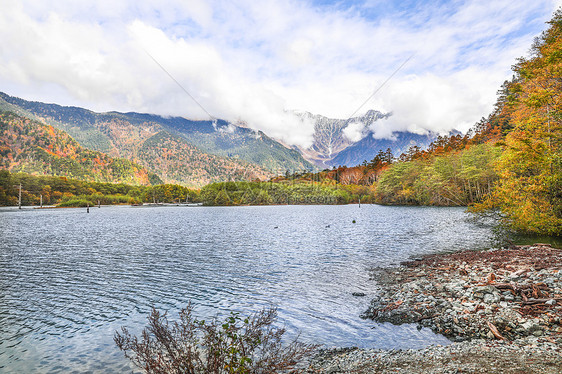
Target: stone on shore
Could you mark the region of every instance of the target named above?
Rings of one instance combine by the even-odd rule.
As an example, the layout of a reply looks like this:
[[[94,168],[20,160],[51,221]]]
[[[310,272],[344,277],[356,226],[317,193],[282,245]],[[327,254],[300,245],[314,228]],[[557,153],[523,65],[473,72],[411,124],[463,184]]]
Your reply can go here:
[[[414,323],[444,335],[455,342],[447,346],[433,346],[418,350],[377,350],[350,348],[321,351],[311,362],[308,373],[445,373],[468,372],[505,373],[562,373],[562,250],[553,248],[547,244],[536,244],[531,246],[513,246],[508,249],[495,249],[484,251],[468,251],[427,256],[404,263],[398,268],[373,270],[373,279],[377,282],[376,297],[362,317],[395,324]]]

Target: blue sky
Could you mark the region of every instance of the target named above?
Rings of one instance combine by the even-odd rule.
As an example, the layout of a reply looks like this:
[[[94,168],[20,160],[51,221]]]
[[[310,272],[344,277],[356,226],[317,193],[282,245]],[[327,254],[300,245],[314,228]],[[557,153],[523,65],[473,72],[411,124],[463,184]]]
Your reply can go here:
[[[292,111],[307,111],[336,118],[347,118],[408,56],[415,55],[404,67],[362,110],[374,109],[394,113],[388,120],[377,122],[371,129],[377,137],[391,137],[394,131],[437,131],[464,130],[489,113],[495,101],[495,93],[503,81],[510,77],[510,66],[528,51],[533,40],[543,29],[561,0],[386,1],[378,0],[353,1],[229,0],[174,0],[163,3],[155,0],[108,0],[86,1],[56,0],[45,2],[30,0],[0,0],[3,11],[0,15],[0,90],[23,98],[85,107],[98,111],[114,110],[143,112],[199,118],[208,116],[142,51],[147,50],[214,116],[246,124],[292,144],[308,145],[312,139],[313,125],[298,119]]]

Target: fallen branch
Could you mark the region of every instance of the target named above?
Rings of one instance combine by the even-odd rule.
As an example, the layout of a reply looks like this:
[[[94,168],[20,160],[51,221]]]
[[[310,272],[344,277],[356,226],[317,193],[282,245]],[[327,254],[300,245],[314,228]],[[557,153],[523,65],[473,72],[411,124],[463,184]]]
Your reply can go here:
[[[522,305],[530,305],[543,304],[547,302],[547,301],[552,299],[547,298],[542,298],[540,299],[529,299],[526,301],[524,301],[523,300]]]
[[[506,340],[499,332],[497,328],[491,322],[487,321],[487,324],[490,330],[494,336],[498,339],[502,340]]]
[[[439,313],[438,313],[431,315],[427,316],[423,316],[419,318],[416,320],[415,321],[415,322],[419,322],[426,319],[431,319],[435,317],[439,316]]]

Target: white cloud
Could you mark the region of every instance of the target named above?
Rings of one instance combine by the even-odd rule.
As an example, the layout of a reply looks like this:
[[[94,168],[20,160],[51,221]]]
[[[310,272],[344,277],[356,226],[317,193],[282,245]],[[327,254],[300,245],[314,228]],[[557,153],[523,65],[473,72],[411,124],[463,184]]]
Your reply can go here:
[[[408,131],[421,134],[429,130],[440,133],[446,133],[453,129],[464,131],[468,130],[477,120],[491,112],[499,82],[496,76],[498,72],[492,72],[483,71],[473,68],[468,68],[448,75],[438,76],[436,74],[414,75],[407,77],[391,86],[380,100],[380,106],[391,110],[393,114],[387,120],[374,122],[371,128],[376,138],[389,138],[393,131]]]
[[[242,120],[252,127],[291,144],[309,145],[312,139],[313,123],[303,123],[287,110],[303,110],[338,118],[346,118],[414,51],[416,56],[361,110],[375,109],[393,112],[391,119],[376,122],[375,135],[382,138],[398,130],[445,132],[455,128],[464,130],[490,111],[500,84],[510,75],[509,68],[515,58],[524,54],[560,0],[538,0],[456,1],[442,4],[371,1],[362,5],[314,6],[307,2],[270,0],[258,2],[248,0],[170,1],[164,6],[158,1],[87,1],[55,0],[47,2],[4,0],[0,20],[0,90],[29,99],[85,106],[95,110],[131,110],[199,118],[208,116],[141,50],[146,49],[214,116],[233,121]],[[360,135],[359,127],[349,125],[345,135],[353,139]]]
[[[353,142],[356,142],[362,139],[366,136],[366,125],[361,122],[350,122],[342,131],[345,137],[349,140]]]

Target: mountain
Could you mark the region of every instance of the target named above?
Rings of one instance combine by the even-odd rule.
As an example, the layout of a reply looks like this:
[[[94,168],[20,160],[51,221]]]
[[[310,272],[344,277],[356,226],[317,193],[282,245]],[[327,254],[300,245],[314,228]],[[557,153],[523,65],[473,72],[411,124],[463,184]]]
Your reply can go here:
[[[425,135],[420,135],[408,132],[395,132],[392,139],[375,139],[371,133],[359,141],[349,146],[337,154],[331,161],[332,166],[344,165],[349,166],[360,165],[364,160],[368,161],[372,160],[379,150],[386,151],[389,147],[394,155],[398,157],[401,153],[405,153],[411,146],[417,146],[423,149],[427,148],[433,140],[437,139],[437,134],[430,132]]]
[[[196,147],[186,142],[182,137],[165,131],[161,131],[144,141],[135,155],[141,164],[152,170],[157,170],[160,177],[168,183],[184,184],[188,181],[195,186],[203,186],[213,182],[218,182],[229,180],[235,181],[257,179],[263,180],[269,178],[271,174],[259,166],[205,153]],[[191,160],[187,164],[185,160]]]
[[[313,165],[304,158],[298,150],[292,149],[271,138],[261,131],[257,131],[222,120],[210,121],[199,121],[189,120],[182,117],[164,117],[134,113],[126,113],[128,117],[162,124],[169,131],[177,134],[205,152],[231,158],[242,160],[259,165],[272,172],[284,172],[288,170],[297,170],[312,169]]]
[[[179,136],[188,144],[198,147],[202,152],[230,158],[246,167],[250,162],[270,171],[310,169],[312,165],[302,157],[298,151],[286,147],[262,133],[221,120],[213,121],[200,121],[177,117],[164,117],[150,114],[109,112],[105,113],[96,113],[82,108],[62,106],[28,101],[0,93],[0,109],[15,111],[21,115],[40,120],[62,130],[67,132],[83,146],[115,156],[135,159],[136,154],[143,142],[162,131]],[[267,172],[263,169],[261,175]]]
[[[363,117],[359,117],[348,119],[334,119],[318,115],[314,115],[308,112],[297,113],[301,120],[314,123],[313,144],[308,148],[298,148],[306,159],[318,166],[323,168],[333,166],[332,160],[342,151],[355,143],[346,132],[346,128],[351,124],[359,124],[357,130],[360,133],[368,131],[368,127],[378,119],[385,118],[390,115],[372,110],[366,113]]]
[[[11,112],[0,112],[0,169],[4,169],[14,172],[21,172],[59,176],[64,176],[87,181],[122,183],[138,185],[147,185],[151,182],[161,183],[158,177],[152,175],[143,167],[128,160],[110,157],[103,153],[86,149],[78,144],[74,139],[64,132],[49,125],[23,117]]]
[[[436,138],[435,134],[422,135],[406,132],[397,132],[393,134],[393,139],[374,139],[370,127],[375,121],[388,118],[391,114],[386,114],[370,109],[364,116],[347,119],[334,119],[306,112],[298,114],[303,121],[314,121],[314,140],[312,146],[306,149],[298,148],[305,158],[319,167],[326,168],[343,165],[348,166],[356,166],[365,160],[370,161],[381,150],[385,151],[387,148],[391,148],[392,152],[397,155],[407,150],[410,146],[415,145],[425,148]]]
[[[64,107],[54,104],[31,102],[0,93],[0,110],[15,112],[21,116],[69,133],[84,147],[100,151],[112,157],[128,159],[145,167],[167,183],[176,183],[192,187],[200,187],[210,182],[246,179],[266,179],[273,174],[264,168],[240,159],[229,158],[205,153],[190,143],[177,131],[164,124],[173,120],[157,116],[134,113],[96,113],[82,108],[72,107]],[[188,123],[193,127],[203,129],[200,131],[215,131],[212,125],[195,121],[183,120],[183,123]]]

